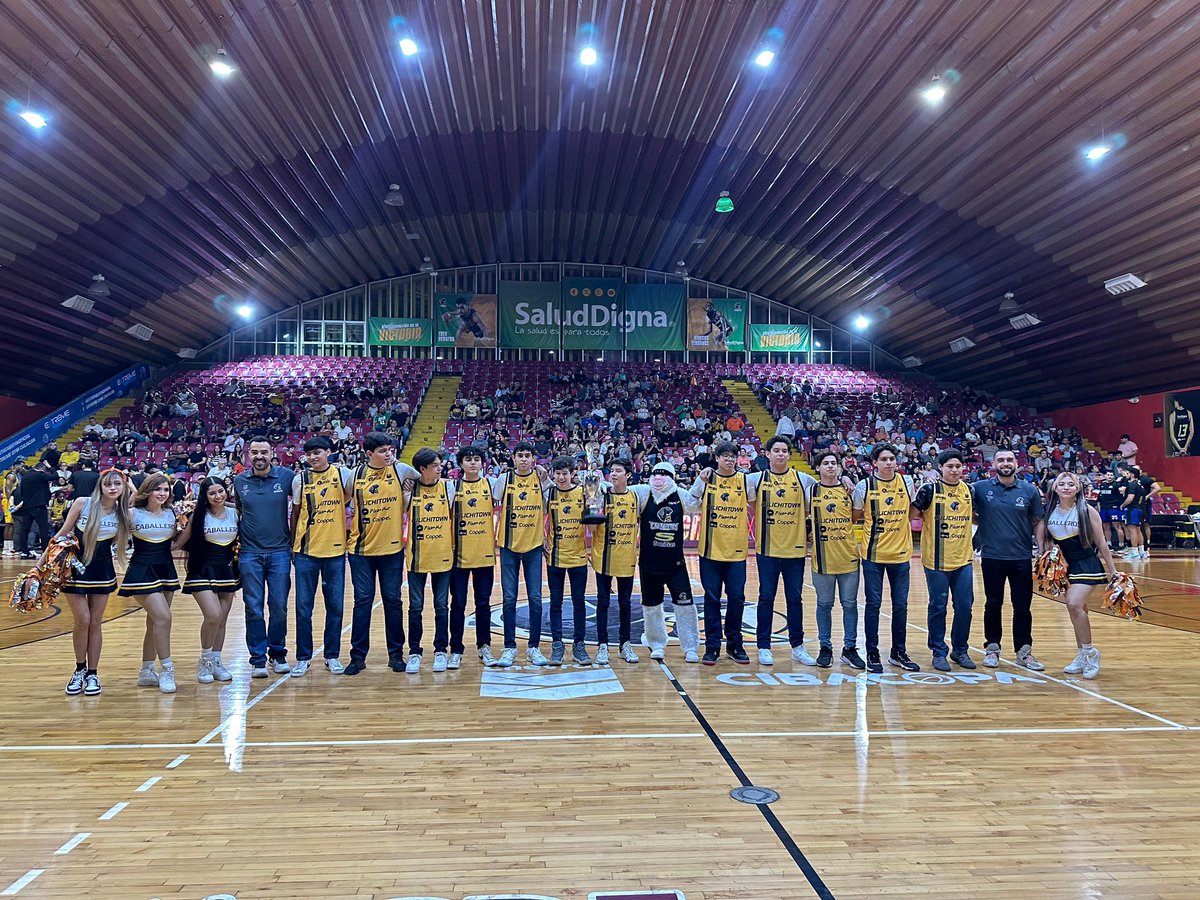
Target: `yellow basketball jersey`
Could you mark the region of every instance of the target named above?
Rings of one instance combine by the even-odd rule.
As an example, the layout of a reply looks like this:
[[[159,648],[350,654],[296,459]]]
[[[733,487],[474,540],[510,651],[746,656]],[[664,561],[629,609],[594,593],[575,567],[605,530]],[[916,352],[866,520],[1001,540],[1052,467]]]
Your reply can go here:
[[[838,575],[856,571],[859,565],[857,546],[853,525],[851,496],[842,485],[829,486],[818,483],[812,487],[811,505],[814,546],[813,557],[813,572],[824,575]]]
[[[746,559],[748,552],[748,507],[745,474],[736,472],[730,476],[721,476],[714,471],[711,481],[706,487],[703,497],[703,523],[700,531],[699,552],[701,556],[717,561],[737,561]]]
[[[566,568],[581,566],[587,564],[585,534],[585,527],[582,521],[584,495],[581,486],[564,491],[552,485],[547,503],[547,526],[545,538],[546,555],[550,565]]]
[[[433,485],[425,485],[417,481],[413,485],[408,518],[408,566],[410,571],[421,573],[437,573],[449,571],[453,564],[454,552],[454,532],[451,520],[451,508],[448,483],[440,481]]]
[[[591,560],[596,572],[612,576],[627,577],[634,575],[638,552],[639,516],[637,495],[627,489],[624,493],[608,492],[605,496],[606,521],[593,529]]]
[[[867,480],[864,508],[863,558],[874,563],[897,563],[910,561],[913,549],[912,534],[909,516],[910,510],[910,498],[904,477],[896,474],[889,482],[872,475]]]
[[[790,469],[780,476],[768,471],[762,471],[754,504],[756,553],[779,558],[803,558],[807,552],[805,493],[803,483],[797,471]]]
[[[490,483],[484,477],[471,483],[460,479],[455,483],[455,495],[453,509],[455,539],[455,553],[454,566],[461,568],[473,568],[490,567],[495,563],[496,552],[494,506]]]
[[[403,551],[403,495],[402,484],[394,466],[376,469],[366,465],[361,465],[355,469],[351,495],[353,499],[355,511],[352,517],[348,545],[352,553],[367,556],[380,556]]]
[[[933,483],[933,496],[929,507],[923,511],[923,524],[921,536],[921,554],[923,567],[948,572],[973,562],[972,529],[973,508],[972,497],[969,485],[963,481],[953,486],[940,481]]]
[[[537,548],[543,543],[545,514],[541,484],[535,471],[523,477],[513,472],[506,477],[505,489],[502,496],[497,544],[501,547],[519,553]]]
[[[318,473],[306,468],[302,474],[299,516],[292,551],[318,558],[338,557],[345,553],[347,535],[344,494],[341,471],[336,466],[330,466],[323,472]]]

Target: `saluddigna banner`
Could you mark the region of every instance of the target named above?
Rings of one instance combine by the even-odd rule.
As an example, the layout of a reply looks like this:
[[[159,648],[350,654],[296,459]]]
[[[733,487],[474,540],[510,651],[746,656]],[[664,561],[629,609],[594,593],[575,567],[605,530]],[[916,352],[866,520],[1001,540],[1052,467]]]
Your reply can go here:
[[[394,318],[370,318],[368,323],[369,341],[370,345],[393,346],[429,346],[432,338],[432,323],[430,319],[418,318],[392,317]]]
[[[436,293],[435,298],[435,325],[434,346],[439,347],[462,347],[495,348],[497,344],[497,299],[495,295],[466,293]]]
[[[810,330],[808,325],[788,324],[751,324],[751,350],[773,352],[808,352],[810,343]]]
[[[562,330],[562,344],[564,349],[621,350],[623,345],[624,315],[624,283],[621,278],[567,278],[562,281],[560,321]]]
[[[501,281],[498,293],[499,331],[501,346],[508,348],[559,350],[560,345],[559,307],[561,288],[560,282],[527,282]]]
[[[625,345],[628,350],[675,351],[684,350],[684,327],[686,302],[686,288],[684,284],[626,284],[625,289]]]
[[[705,299],[689,298],[687,302],[688,312],[686,350],[693,351],[726,352],[741,352],[745,350],[745,332],[747,301],[739,299]]]

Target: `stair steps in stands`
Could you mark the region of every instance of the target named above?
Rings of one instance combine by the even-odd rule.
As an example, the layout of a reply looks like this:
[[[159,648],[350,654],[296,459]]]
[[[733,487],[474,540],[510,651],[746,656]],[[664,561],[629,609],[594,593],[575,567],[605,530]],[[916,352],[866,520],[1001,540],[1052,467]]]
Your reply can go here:
[[[723,383],[747,420],[754,428],[763,444],[776,433],[776,421],[745,381],[740,379],[724,379]],[[792,450],[791,466],[815,477],[815,473],[802,451]]]
[[[56,439],[59,450],[66,456],[67,446],[73,443],[78,444],[82,442],[83,432],[84,427],[91,416],[95,417],[97,422],[103,425],[108,418],[117,418],[123,408],[130,406],[135,402],[134,398],[126,396],[115,400],[101,409],[74,423],[68,431]],[[31,466],[37,463],[40,457],[40,446],[36,454],[26,458],[25,462]],[[77,454],[67,456],[63,462],[67,465],[73,465],[77,460]]]
[[[456,397],[462,379],[460,375],[440,375],[434,374],[413,424],[410,436],[400,454],[400,460],[410,464],[417,450],[423,447],[428,447],[436,450],[441,444],[445,433],[451,407]]]

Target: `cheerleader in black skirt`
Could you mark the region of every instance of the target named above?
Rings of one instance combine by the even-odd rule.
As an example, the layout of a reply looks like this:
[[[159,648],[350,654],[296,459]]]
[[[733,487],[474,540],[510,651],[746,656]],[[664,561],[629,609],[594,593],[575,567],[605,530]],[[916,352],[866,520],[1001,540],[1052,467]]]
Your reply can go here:
[[[62,587],[62,593],[67,599],[74,617],[73,642],[76,659],[76,668],[64,690],[67,695],[99,695],[102,691],[98,673],[98,665],[102,647],[102,620],[110,594],[116,590],[114,550],[123,564],[128,537],[129,496],[124,475],[115,469],[109,469],[102,473],[91,496],[76,498],[69,508],[58,536],[65,536],[74,532],[80,544],[80,561],[87,567],[82,574],[72,576]],[[44,551],[40,563],[47,557]]]
[[[203,684],[231,681],[233,675],[222,665],[221,656],[229,612],[240,584],[236,563],[236,544],[238,533],[238,518],[236,510],[228,503],[229,495],[222,479],[211,477],[201,481],[195,512],[174,542],[177,548],[184,547],[189,553],[183,592],[193,595],[203,615],[200,633],[201,652],[197,668],[197,681]]]
[[[167,476],[157,473],[147,476],[133,498],[129,518],[129,527],[133,542],[133,553],[119,591],[120,595],[134,597],[147,611],[146,633],[143,642],[142,666],[138,678],[138,686],[158,686],[163,693],[174,693],[176,689],[173,662],[170,655],[171,603],[174,594],[180,587],[172,554],[172,543],[179,529],[176,512],[172,507],[172,487]],[[155,657],[161,662],[161,671],[155,671]],[[185,515],[191,511],[185,506],[181,513]]]

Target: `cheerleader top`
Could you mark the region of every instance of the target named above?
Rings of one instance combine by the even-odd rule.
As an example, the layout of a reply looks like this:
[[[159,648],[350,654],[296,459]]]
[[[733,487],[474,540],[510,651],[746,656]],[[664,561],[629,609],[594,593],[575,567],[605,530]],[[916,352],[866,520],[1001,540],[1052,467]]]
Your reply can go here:
[[[146,508],[134,507],[130,512],[130,530],[135,554],[139,553],[145,557],[157,557],[170,558],[171,544],[176,532],[176,517],[173,509],[165,508],[157,514],[152,514]]]
[[[205,561],[211,564],[228,565],[233,559],[233,547],[238,535],[238,518],[236,510],[227,506],[223,517],[216,517],[210,512],[205,515],[204,528],[204,539],[206,546]]]
[[[114,539],[118,531],[118,515],[116,505],[110,512],[102,512],[96,536],[96,541],[104,541]],[[90,519],[92,498],[84,498],[84,505],[77,520],[76,526],[81,536],[86,529]]]
[[[1080,530],[1078,504],[1074,504],[1070,509],[1065,510],[1059,506],[1055,508],[1046,521],[1046,529],[1055,540],[1060,542],[1073,537],[1077,537]]]

